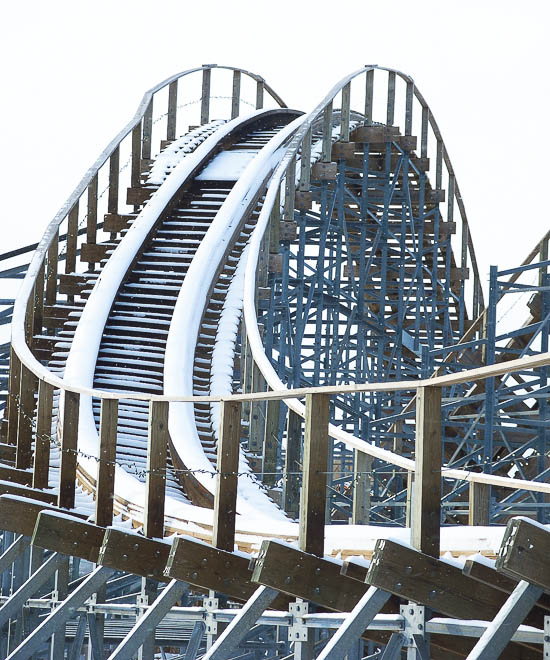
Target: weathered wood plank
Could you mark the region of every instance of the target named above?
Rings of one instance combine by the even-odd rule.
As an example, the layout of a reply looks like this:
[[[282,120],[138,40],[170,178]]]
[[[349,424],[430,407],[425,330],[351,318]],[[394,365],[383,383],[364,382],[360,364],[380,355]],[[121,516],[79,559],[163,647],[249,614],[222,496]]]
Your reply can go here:
[[[213,545],[223,550],[232,551],[234,547],[236,511],[240,441],[241,427],[241,402],[234,402],[222,401],[220,405],[220,423],[217,460],[217,469],[214,511],[213,538]]]
[[[169,403],[165,401],[151,401],[149,408],[149,424],[147,454],[146,499],[144,517],[144,532],[147,537],[155,537],[162,538],[164,534],[164,514],[165,504],[167,448],[169,443],[168,422]]]
[[[57,496],[52,492],[48,492],[7,481],[0,481],[0,495],[13,495],[45,502],[49,504],[53,504],[57,502]]]
[[[112,524],[113,514],[116,451],[117,439],[118,399],[102,399],[100,415],[100,441],[98,471],[96,490],[95,519],[97,525],[106,527]]]
[[[119,214],[109,213],[104,215],[104,219],[103,228],[105,232],[114,233],[118,233],[125,229],[129,227],[130,223],[134,220],[136,216],[131,214],[125,215]]]
[[[550,592],[550,572],[549,568],[550,546],[550,531],[524,518],[514,518],[508,522],[505,534],[501,545],[496,563],[497,570],[514,579],[527,581],[545,590]]]
[[[80,258],[83,263],[98,263],[105,259],[108,250],[113,250],[113,245],[87,243],[83,243],[81,246],[81,253]]]
[[[276,469],[277,471],[278,443],[279,417],[280,413],[281,403],[276,401],[268,401],[266,408],[265,427],[262,462],[262,480],[264,484],[271,487],[275,485],[277,480]]]
[[[33,419],[34,415],[35,399],[34,397],[37,384],[37,379],[33,372],[21,363],[20,387],[19,398],[19,417],[17,437],[16,467],[20,469],[26,469],[31,467],[32,461]]]
[[[61,448],[60,470],[59,477],[59,490],[58,505],[63,508],[74,509],[75,499],[77,456],[79,414],[80,394],[65,390],[64,394]]]
[[[322,557],[324,553],[324,533],[325,517],[329,435],[328,434],[330,396],[323,394],[306,395],[306,407],[302,487],[300,502],[300,518],[299,539],[300,549],[308,553],[315,554]]]
[[[422,552],[438,558],[440,554],[441,478],[442,444],[441,421],[441,388],[431,387],[422,387],[417,389],[416,404],[416,428],[415,479],[413,505],[413,523],[411,533],[411,540],[414,547]]]
[[[9,531],[26,536],[32,536],[38,515],[42,510],[55,511],[71,515],[78,518],[84,518],[87,516],[66,510],[38,500],[29,498],[23,499],[20,496],[8,494],[0,495],[0,529]]]
[[[468,525],[481,525],[485,526],[489,525],[489,517],[490,499],[491,485],[472,482],[469,486],[469,502]]]
[[[15,462],[16,452],[16,446],[11,444],[5,443],[0,443],[0,461],[4,462],[8,461],[11,462]]]
[[[74,273],[76,269],[76,259],[78,232],[78,225],[79,207],[78,200],[69,212],[68,217],[65,263],[65,273],[67,274]]]
[[[300,462],[300,454],[302,427],[302,418],[289,408],[287,420],[287,443],[285,461],[283,487],[283,507],[285,511],[294,517],[298,514],[299,507],[300,477],[299,473],[301,469]]]
[[[48,486],[50,457],[50,447],[52,424],[53,394],[54,390],[53,386],[42,380],[39,382],[38,395],[38,401],[37,422],[35,446],[33,469],[33,480],[32,485],[36,488],[45,488]]]
[[[32,486],[32,472],[24,469],[19,469],[0,464],[0,480],[22,485],[27,486]]]
[[[99,551],[97,563],[147,578],[151,578],[161,581],[168,582],[167,578],[163,577],[163,571],[169,556],[171,545],[166,542],[156,539],[150,539],[143,536],[110,527],[106,531]]]
[[[69,517],[65,514],[61,515],[57,512],[42,510],[37,517],[31,543],[36,546],[64,554],[81,558],[96,564],[105,532],[105,528],[77,518]]]

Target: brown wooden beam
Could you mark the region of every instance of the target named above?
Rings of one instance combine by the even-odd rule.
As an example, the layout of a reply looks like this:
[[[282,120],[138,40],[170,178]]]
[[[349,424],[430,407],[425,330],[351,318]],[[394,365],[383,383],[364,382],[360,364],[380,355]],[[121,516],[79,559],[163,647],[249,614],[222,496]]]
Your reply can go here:
[[[74,509],[75,499],[77,456],[79,413],[80,394],[65,390],[64,395],[61,452],[59,482],[59,488],[58,505],[63,508]]]
[[[167,561],[171,547],[169,543],[156,539],[147,538],[138,534],[110,527],[106,531],[99,551],[97,563],[147,578],[163,581],[168,581],[162,574]]]
[[[100,415],[100,442],[98,468],[96,489],[95,516],[96,524],[105,527],[112,524],[113,515],[115,468],[117,437],[118,399],[102,399]]]
[[[497,570],[516,580],[524,580],[540,587],[546,591],[550,591],[550,572],[549,568],[550,546],[550,531],[524,518],[514,518],[508,522],[507,528],[500,549],[496,564]]]
[[[165,501],[167,449],[169,440],[168,425],[169,402],[165,401],[151,401],[149,408],[149,429],[147,453],[146,496],[144,519],[144,534],[148,537],[155,537],[162,538],[164,534],[164,517]]]
[[[96,563],[105,532],[105,528],[98,526],[93,523],[70,517],[66,514],[61,515],[57,512],[43,510],[38,513],[31,543],[42,548],[81,558]]]

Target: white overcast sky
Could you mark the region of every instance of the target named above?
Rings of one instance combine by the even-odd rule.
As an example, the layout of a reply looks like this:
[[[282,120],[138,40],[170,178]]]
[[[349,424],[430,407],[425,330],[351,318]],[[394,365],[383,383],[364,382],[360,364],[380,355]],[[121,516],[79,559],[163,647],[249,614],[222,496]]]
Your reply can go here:
[[[1,251],[36,240],[95,158],[132,116],[145,90],[174,73],[206,62],[239,66],[262,75],[290,106],[309,111],[342,76],[368,63],[394,67],[410,74],[430,105],[442,131],[463,195],[484,280],[490,263],[508,267],[519,262],[550,224],[547,199],[549,135],[549,5],[547,0],[446,0],[376,0],[344,0],[329,2],[304,0],[175,2],[171,0],[78,0],[17,0],[3,3],[0,49],[3,91],[0,112]]]

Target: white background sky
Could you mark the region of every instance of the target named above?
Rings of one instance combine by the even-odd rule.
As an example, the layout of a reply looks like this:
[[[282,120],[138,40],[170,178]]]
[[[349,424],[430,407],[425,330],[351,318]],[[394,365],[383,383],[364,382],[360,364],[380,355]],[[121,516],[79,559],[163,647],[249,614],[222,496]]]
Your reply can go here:
[[[549,135],[549,5],[547,0],[499,1],[363,0],[331,2],[305,0],[176,2],[169,0],[96,0],[62,1],[20,0],[3,4],[0,49],[3,94],[0,109],[1,252],[36,240],[104,146],[131,119],[145,90],[173,73],[207,62],[239,66],[262,75],[290,106],[309,111],[341,77],[369,62],[394,67],[411,75],[432,109],[442,131],[466,205],[483,280],[492,262],[506,267],[517,264],[550,225],[547,200]]]

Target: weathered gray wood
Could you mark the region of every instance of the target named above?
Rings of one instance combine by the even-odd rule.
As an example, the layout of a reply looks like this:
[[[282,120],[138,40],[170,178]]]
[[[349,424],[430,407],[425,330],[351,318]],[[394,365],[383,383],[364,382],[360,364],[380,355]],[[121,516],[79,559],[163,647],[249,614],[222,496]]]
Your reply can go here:
[[[390,126],[394,124],[395,110],[395,98],[396,78],[396,74],[393,70],[388,73],[387,103],[386,124]]]
[[[153,112],[154,97],[152,97],[145,111],[143,118],[142,154],[142,159],[147,160],[151,159],[152,145],[152,134]]]
[[[241,72],[236,70],[233,73],[232,101],[231,112],[231,119],[235,118],[239,115],[240,109],[240,100],[241,78]]]
[[[500,549],[496,564],[497,569],[513,579],[526,581],[536,585],[547,591],[550,591],[550,572],[548,568],[548,559],[550,555],[550,532],[525,518],[514,518],[508,522],[507,528]]]
[[[262,466],[262,480],[265,485],[270,486],[274,486],[276,482],[277,478],[276,472],[277,468],[278,446],[278,436],[280,408],[280,402],[272,401],[268,401],[266,409],[265,429],[263,449]]]
[[[166,137],[167,141],[173,141],[176,137],[177,111],[178,81],[176,80],[169,84],[168,101],[167,128]]]
[[[144,534],[148,537],[157,537],[162,538],[164,534],[164,514],[165,502],[167,449],[169,440],[168,423],[169,403],[165,401],[151,401],[149,408],[149,429],[147,453],[146,498],[144,517]]]
[[[97,174],[92,179],[88,187],[87,203],[86,234],[87,242],[91,244],[95,244],[97,240],[97,224],[98,202],[98,178]]]
[[[100,439],[98,471],[96,490],[95,519],[97,525],[106,527],[112,524],[113,514],[115,467],[117,436],[118,404],[118,399],[102,399],[100,417]]]
[[[33,330],[33,335],[40,334],[42,333],[44,312],[44,298],[45,276],[45,261],[43,261],[35,281],[34,290],[34,307]]]
[[[155,539],[151,539],[136,534],[113,528],[107,528],[98,555],[97,563],[119,570],[155,580],[168,582],[163,576],[163,572],[167,562],[171,547],[169,543]]]
[[[294,221],[294,212],[295,190],[296,166],[296,158],[294,157],[289,164],[285,178],[285,192],[284,215],[284,221]]]
[[[489,518],[490,498],[491,486],[488,484],[484,484],[476,482],[472,482],[469,486],[469,506],[468,525],[481,525],[485,526],[489,525]]]
[[[51,510],[66,514],[68,511],[55,506],[51,504],[51,500],[56,500],[55,496],[50,495],[50,503],[41,501],[37,501],[36,493],[41,493],[31,489],[27,489],[27,495],[29,499],[25,501],[21,499],[22,492],[11,494],[4,494],[0,496],[0,519],[1,529],[23,535],[29,538],[33,534],[37,518],[39,513],[44,510]],[[81,514],[70,512],[74,517],[81,518],[87,517]]]
[[[142,144],[141,139],[142,123],[141,121],[132,129],[132,140],[131,173],[131,187],[138,187],[140,184]]]
[[[234,547],[238,475],[241,426],[241,403],[222,401],[220,405],[220,422],[217,461],[217,469],[214,511],[213,536],[213,545],[224,550],[233,551]]]
[[[200,121],[201,125],[207,124],[209,122],[210,106],[210,98],[211,76],[211,68],[203,68],[202,81],[201,108],[201,112]]]
[[[78,231],[78,224],[79,206],[77,202],[69,212],[68,216],[67,235],[65,262],[65,273],[68,274],[76,272],[76,259]]]
[[[333,106],[332,101],[325,107],[323,114],[323,124],[322,147],[322,152],[321,159],[323,163],[329,163],[331,159],[332,143],[332,122]]]
[[[350,125],[350,112],[351,90],[351,82],[348,82],[342,89],[341,121],[341,126],[340,139],[345,142],[349,141]]]
[[[330,396],[325,394],[306,395],[306,411],[304,445],[303,476],[300,503],[300,519],[299,540],[300,550],[323,557],[324,551],[324,533],[328,460],[328,447],[329,439],[328,432]]]
[[[256,91],[256,109],[262,109],[264,106],[264,80],[257,80]]]
[[[37,379],[33,372],[21,363],[20,387],[19,396],[19,416],[17,438],[17,446],[15,467],[19,469],[27,469],[31,467],[32,461],[32,454],[33,424],[35,401],[34,397],[36,388]]]
[[[109,158],[109,177],[108,200],[107,209],[109,214],[118,214],[119,189],[119,180],[120,158],[120,148],[118,145]]]
[[[373,119],[373,108],[374,74],[374,69],[370,69],[366,71],[365,90],[365,121],[366,125],[372,125]]]
[[[287,442],[285,459],[284,478],[284,491],[283,495],[284,501],[284,511],[294,516],[298,515],[299,505],[300,483],[300,476],[299,472],[301,471],[300,458],[302,431],[302,418],[289,408],[287,422]]]
[[[412,545],[422,552],[439,558],[440,550],[441,483],[442,440],[441,425],[441,389],[436,387],[421,387],[417,389],[416,428],[415,481],[413,508],[413,524],[411,534]]]
[[[58,505],[64,508],[74,508],[75,500],[77,456],[77,447],[80,395],[76,393],[65,390],[64,394],[60,467]]]
[[[58,264],[58,240],[59,232],[56,232],[55,236],[53,237],[47,252],[46,288],[45,300],[45,304],[52,306],[56,304],[57,290]]]
[[[311,152],[312,130],[313,129],[309,128],[302,140],[302,146],[300,164],[300,170],[299,191],[309,191],[310,187],[311,169]],[[348,134],[349,132],[349,121],[348,123]]]
[[[370,493],[372,482],[372,478],[371,474],[373,461],[371,456],[356,450],[354,453],[354,474],[353,493],[352,516],[351,520],[352,524],[360,524],[364,525],[369,523],[370,515]]]
[[[34,488],[47,488],[48,484],[50,453],[52,419],[53,397],[53,386],[45,381],[40,380],[38,390],[38,400],[37,421],[32,484]]]
[[[10,364],[8,390],[7,407],[8,407],[7,414],[8,423],[7,438],[7,444],[11,445],[15,447],[17,443],[17,439],[19,416],[19,409],[20,405],[19,400],[21,369],[21,363],[14,349],[10,345]]]
[[[99,552],[105,533],[105,529],[92,523],[67,516],[59,516],[57,512],[42,510],[38,515],[32,538],[32,545],[66,555],[70,555],[84,559],[93,563],[97,562]]]

